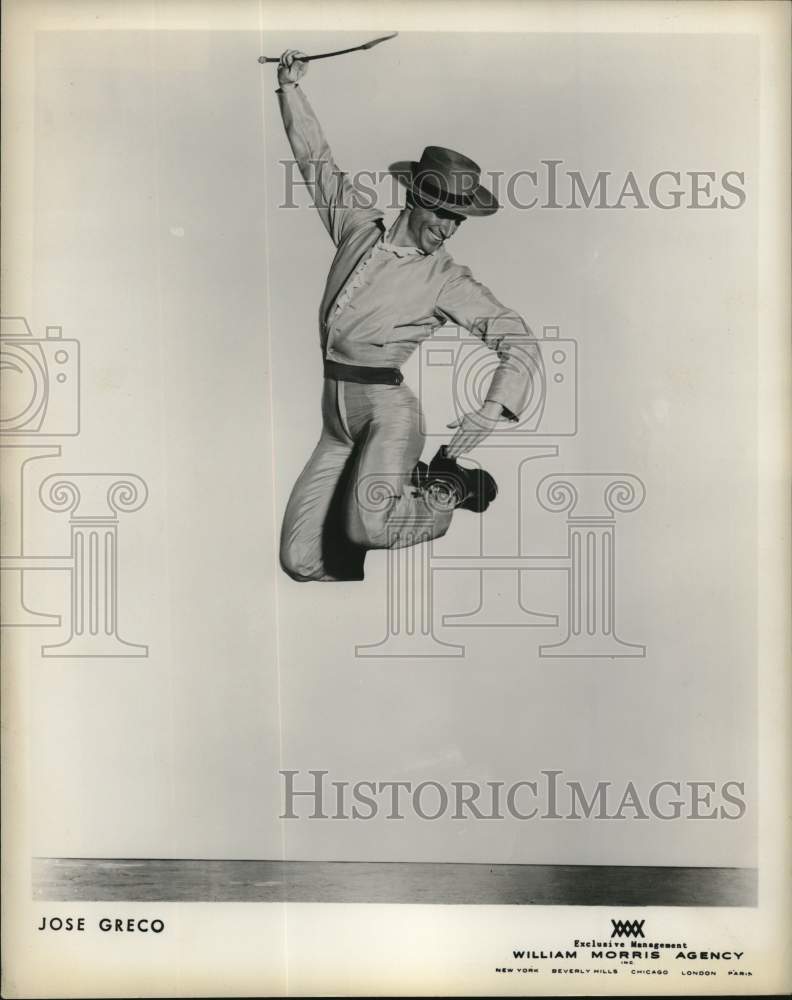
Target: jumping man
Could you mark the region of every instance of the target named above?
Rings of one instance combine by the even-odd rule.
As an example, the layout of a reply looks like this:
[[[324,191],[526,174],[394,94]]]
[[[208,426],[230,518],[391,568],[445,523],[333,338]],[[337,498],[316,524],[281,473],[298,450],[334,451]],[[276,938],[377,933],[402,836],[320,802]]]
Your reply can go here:
[[[492,215],[499,207],[494,195],[480,184],[480,167],[469,158],[444,147],[427,146],[418,162],[399,162],[389,168],[406,188],[407,204],[387,232],[382,210],[356,206],[354,188],[336,165],[320,125],[299,83],[309,67],[302,53],[288,49],[278,62],[278,98],[288,140],[322,221],[336,248],[320,309],[320,337],[324,367],[321,438],[287,501],[279,553],[283,569],[296,581],[362,580],[365,551],[375,548],[395,548],[446,534],[456,507],[482,511],[496,491],[491,477],[458,467],[455,460],[481,443],[501,421],[516,421],[528,401],[532,372],[539,365],[537,346],[525,322],[451,258],[444,244],[467,218]],[[455,435],[428,468],[419,461],[424,443],[418,399],[402,381],[401,367],[419,344],[447,321],[468,329],[500,358],[481,407],[459,418]],[[376,502],[370,502],[372,482],[380,488]]]

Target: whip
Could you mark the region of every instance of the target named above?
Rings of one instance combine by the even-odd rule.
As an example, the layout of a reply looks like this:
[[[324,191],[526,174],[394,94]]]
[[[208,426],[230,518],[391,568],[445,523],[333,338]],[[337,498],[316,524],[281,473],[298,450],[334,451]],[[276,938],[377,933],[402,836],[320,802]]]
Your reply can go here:
[[[384,36],[376,38],[360,45],[349,48],[313,55],[304,56],[300,61],[305,62],[328,58],[363,50],[368,50],[381,43],[397,36],[399,32],[395,32]],[[259,56],[258,63],[279,63],[280,57]]]

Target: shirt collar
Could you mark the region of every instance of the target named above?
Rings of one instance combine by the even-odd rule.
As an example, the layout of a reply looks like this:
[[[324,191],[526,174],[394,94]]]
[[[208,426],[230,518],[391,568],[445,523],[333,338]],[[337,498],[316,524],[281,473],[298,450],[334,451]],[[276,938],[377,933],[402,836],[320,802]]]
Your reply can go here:
[[[400,215],[400,210],[384,210],[383,217],[384,234],[378,243],[381,248],[390,252],[399,257],[405,257],[417,255],[426,256],[426,253],[418,247],[414,246],[403,246],[394,244],[390,240],[391,233]]]

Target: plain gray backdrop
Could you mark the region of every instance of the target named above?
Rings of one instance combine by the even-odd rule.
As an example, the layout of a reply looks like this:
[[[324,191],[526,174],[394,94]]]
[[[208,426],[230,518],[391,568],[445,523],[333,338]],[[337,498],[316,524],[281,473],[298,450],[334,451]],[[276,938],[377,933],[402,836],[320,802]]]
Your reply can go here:
[[[360,660],[353,646],[382,638],[385,625],[385,555],[370,554],[365,584],[298,586],[276,567],[277,533],[288,492],[319,435],[321,371],[316,314],[333,247],[312,209],[280,209],[286,143],[277,110],[274,67],[259,67],[257,33],[46,32],[38,37],[33,326],[58,323],[84,350],[83,432],[59,468],[137,471],[150,485],[149,505],[122,525],[121,633],[151,646],[146,660],[40,660],[31,673],[36,855],[273,858],[705,865],[754,865],[755,695],[755,197],[757,60],[751,37],[404,34],[372,51],[313,65],[304,83],[342,168],[379,170],[434,143],[464,150],[488,170],[538,169],[545,158],[592,178],[600,169],[647,179],[660,170],[744,171],[747,202],[740,210],[517,210],[466,223],[448,248],[535,330],[554,324],[579,343],[580,430],[555,459],[537,462],[535,472],[631,472],[646,482],[647,503],[619,523],[617,616],[623,639],[647,644],[647,658],[621,661],[540,660],[536,647],[559,633],[518,629],[470,634],[464,660]],[[327,768],[335,780],[520,780],[552,767],[581,782],[745,781],[749,812],[742,822],[280,822],[279,768]],[[535,509],[522,515],[530,552],[557,553],[566,545],[563,517]],[[364,36],[267,34],[267,53],[342,47]],[[491,526],[494,551],[508,547],[517,513],[514,493],[505,485]],[[530,606],[550,613],[562,607],[563,581],[539,574],[530,585]],[[469,574],[459,574],[438,597],[445,611],[471,610],[477,596]],[[468,552],[477,538],[474,518],[459,516],[437,551]],[[63,548],[65,525],[42,514],[38,530]],[[506,485],[510,458],[488,452],[486,462]]]

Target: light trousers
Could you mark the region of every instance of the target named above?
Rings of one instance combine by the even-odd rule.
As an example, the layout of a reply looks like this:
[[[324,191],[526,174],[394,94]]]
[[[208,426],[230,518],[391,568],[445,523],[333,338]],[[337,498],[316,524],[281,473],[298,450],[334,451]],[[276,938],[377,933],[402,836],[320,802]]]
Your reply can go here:
[[[292,490],[283,521],[280,550],[281,566],[296,581],[362,580],[365,552],[370,549],[399,548],[444,535],[450,524],[453,511],[431,502],[411,484],[411,475],[425,445],[418,400],[406,385],[373,385],[336,381],[325,377],[322,400],[323,429],[318,444]]]

